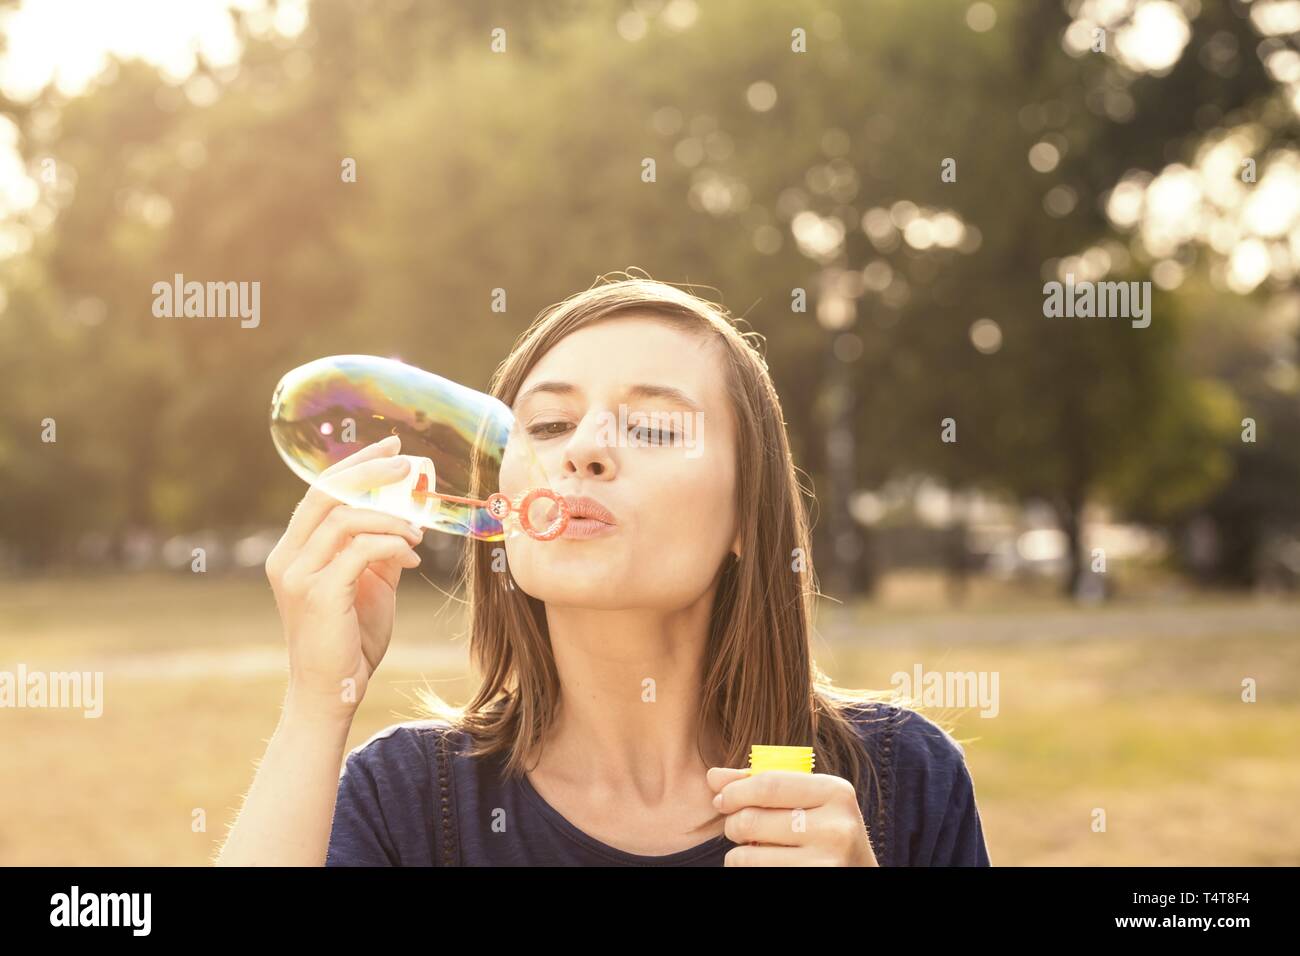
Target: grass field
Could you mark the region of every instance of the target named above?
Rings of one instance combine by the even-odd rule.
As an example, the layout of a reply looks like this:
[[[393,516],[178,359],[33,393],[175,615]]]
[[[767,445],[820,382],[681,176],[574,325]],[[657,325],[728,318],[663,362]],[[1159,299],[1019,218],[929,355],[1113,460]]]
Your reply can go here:
[[[842,686],[888,688],[894,671],[985,671],[999,674],[1000,713],[989,720],[972,710],[936,712],[965,744],[994,865],[1300,865],[1300,747],[1300,603],[1168,592],[1091,609],[1072,608],[1045,592],[979,585],[960,611],[944,605],[936,581],[900,577],[876,601],[848,607],[826,601],[819,613],[815,649],[819,664]],[[0,865],[202,865],[210,860],[234,815],[277,718],[286,672],[277,615],[265,580],[255,576],[66,578],[0,583],[0,669],[103,671],[105,706],[99,719],[57,709],[0,709],[0,743],[6,785],[0,788]],[[415,689],[428,686],[459,703],[470,691],[461,621],[454,604],[425,580],[406,576],[393,644],[353,726],[352,747],[391,722],[415,716]],[[1257,681],[1258,702],[1241,702],[1244,678]],[[1106,832],[1092,831],[1094,807],[1106,810]]]

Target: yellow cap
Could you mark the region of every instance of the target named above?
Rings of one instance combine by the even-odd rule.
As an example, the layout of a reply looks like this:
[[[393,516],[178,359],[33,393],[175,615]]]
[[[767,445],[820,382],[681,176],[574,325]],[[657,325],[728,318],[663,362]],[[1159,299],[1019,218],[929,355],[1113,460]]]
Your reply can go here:
[[[797,772],[812,773],[815,760],[813,747],[794,746],[752,745],[750,755],[750,774],[773,770],[781,770]]]

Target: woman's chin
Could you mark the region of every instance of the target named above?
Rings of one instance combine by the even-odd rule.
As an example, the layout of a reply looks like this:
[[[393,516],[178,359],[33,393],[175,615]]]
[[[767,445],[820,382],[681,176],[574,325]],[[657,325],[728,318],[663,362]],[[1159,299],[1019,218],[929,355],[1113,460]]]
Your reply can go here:
[[[558,607],[571,607],[598,610],[621,610],[626,608],[626,603],[619,591],[609,585],[592,580],[558,582],[552,579],[530,588],[525,586],[520,581],[520,587],[532,597],[546,604]]]
[[[623,579],[624,562],[617,555],[607,548],[569,547],[558,541],[540,545],[536,550],[509,563],[515,579],[527,592],[544,600],[551,594],[587,594],[597,599],[602,595],[607,598],[624,590],[615,583]]]

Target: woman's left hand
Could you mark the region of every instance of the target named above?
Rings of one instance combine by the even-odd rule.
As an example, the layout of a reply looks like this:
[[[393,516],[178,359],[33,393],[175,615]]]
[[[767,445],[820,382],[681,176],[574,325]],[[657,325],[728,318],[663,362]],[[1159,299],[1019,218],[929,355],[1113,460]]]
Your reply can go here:
[[[744,769],[710,768],[706,779],[716,794],[713,806],[727,816],[724,832],[728,839],[740,845],[726,853],[725,866],[878,866],[851,782],[831,774],[767,771],[752,776]]]

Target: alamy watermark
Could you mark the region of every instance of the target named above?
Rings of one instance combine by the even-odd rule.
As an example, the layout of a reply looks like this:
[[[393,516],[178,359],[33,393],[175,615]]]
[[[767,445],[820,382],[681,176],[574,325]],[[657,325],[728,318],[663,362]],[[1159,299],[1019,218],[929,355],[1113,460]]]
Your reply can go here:
[[[1129,318],[1133,328],[1147,328],[1150,324],[1151,282],[1095,282],[1086,280],[1076,283],[1074,273],[1067,273],[1065,283],[1054,281],[1046,283],[1043,288],[1044,299],[1043,315],[1050,318],[1069,317]]]
[[[131,928],[133,936],[148,936],[151,931],[151,892],[130,892],[108,893],[82,892],[78,885],[72,885],[68,893],[55,893],[50,899],[51,910],[49,920],[52,927],[116,927]]]
[[[689,413],[677,412],[631,412],[626,404],[619,404],[617,415],[607,410],[598,414],[597,443],[604,447],[639,447],[660,446],[683,447],[687,449],[686,458],[697,458],[702,452],[701,446],[704,424],[704,413],[700,411]]]
[[[160,281],[153,284],[154,300],[152,310],[155,317],[225,318],[238,316],[241,328],[256,328],[260,323],[260,281],[186,282],[182,274],[176,273],[172,283]]]
[[[900,694],[924,707],[949,708],[980,708],[980,717],[995,718],[1000,711],[999,696],[999,672],[995,671],[925,671],[918,662],[911,673],[899,671],[891,675],[891,684]]]
[[[29,671],[24,663],[19,663],[16,671],[0,670],[0,708],[82,709],[84,718],[91,719],[101,717],[103,708],[103,672]]]

